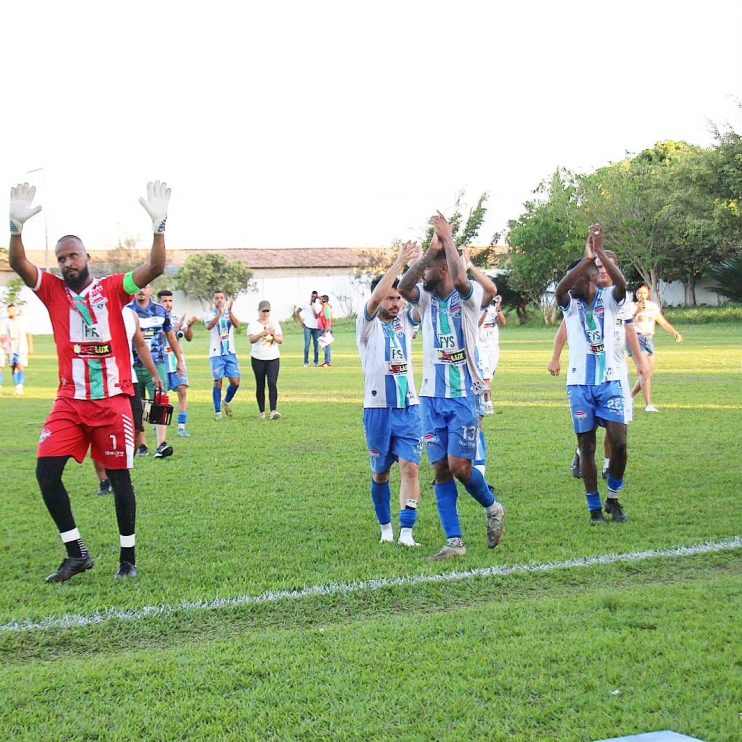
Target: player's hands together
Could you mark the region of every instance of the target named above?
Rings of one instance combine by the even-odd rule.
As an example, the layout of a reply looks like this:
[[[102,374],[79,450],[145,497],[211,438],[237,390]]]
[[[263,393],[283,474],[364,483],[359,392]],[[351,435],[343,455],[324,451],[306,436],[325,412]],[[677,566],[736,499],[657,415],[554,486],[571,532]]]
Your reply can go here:
[[[445,239],[452,239],[453,235],[453,229],[452,224],[448,222],[442,213],[439,211],[427,221],[429,224],[434,227],[435,235],[442,241]]]
[[[20,235],[25,222],[36,214],[43,208],[39,205],[32,207],[32,203],[36,192],[36,188],[28,183],[23,183],[11,188],[10,194],[10,230],[11,234]]]
[[[603,252],[604,248],[605,233],[603,225],[599,223],[594,223],[590,228],[588,240],[586,246],[586,258],[595,259],[596,253]]]
[[[408,241],[401,245],[400,244],[398,259],[402,265],[410,265],[417,261],[422,254],[422,250],[416,241]]]
[[[144,208],[152,219],[153,225],[153,232],[156,234],[164,234],[171,191],[165,182],[156,181],[147,184],[147,198],[139,197],[139,202]]]

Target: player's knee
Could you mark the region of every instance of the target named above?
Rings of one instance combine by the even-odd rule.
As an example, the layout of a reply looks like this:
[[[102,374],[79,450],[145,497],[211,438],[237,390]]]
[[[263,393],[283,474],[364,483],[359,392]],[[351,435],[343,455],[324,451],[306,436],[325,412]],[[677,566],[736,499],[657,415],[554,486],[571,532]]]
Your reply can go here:
[[[380,473],[372,472],[372,478],[375,483],[380,484],[384,484],[388,482],[390,478],[390,471],[389,470]]]
[[[221,389],[222,387],[222,379],[215,379],[214,382],[214,388]]]

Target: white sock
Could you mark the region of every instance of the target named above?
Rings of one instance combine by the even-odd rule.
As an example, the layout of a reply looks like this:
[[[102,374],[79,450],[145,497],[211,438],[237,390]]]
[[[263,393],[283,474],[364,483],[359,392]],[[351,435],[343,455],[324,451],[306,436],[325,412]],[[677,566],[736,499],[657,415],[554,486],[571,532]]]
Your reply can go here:
[[[603,470],[607,470],[609,468],[610,462],[610,458],[604,458],[603,469]]]
[[[392,523],[390,523],[381,525],[381,539],[385,541],[393,541],[394,537]]]

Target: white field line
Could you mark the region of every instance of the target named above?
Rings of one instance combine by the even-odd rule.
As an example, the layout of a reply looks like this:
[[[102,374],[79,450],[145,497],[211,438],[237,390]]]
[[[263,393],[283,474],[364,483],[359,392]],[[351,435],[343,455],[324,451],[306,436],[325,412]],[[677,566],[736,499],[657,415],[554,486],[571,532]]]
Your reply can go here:
[[[215,610],[300,600],[312,597],[342,595],[400,587],[404,587],[524,574],[539,574],[562,570],[626,563],[632,563],[661,558],[678,558],[734,550],[742,548],[742,537],[735,536],[725,540],[671,548],[633,552],[621,554],[612,553],[551,563],[486,567],[440,574],[385,578],[352,583],[335,583],[307,587],[302,589],[268,592],[258,595],[247,595],[230,598],[220,598],[168,605],[148,606],[134,610],[111,609],[90,614],[68,614],[56,617],[52,616],[38,621],[17,621],[0,625],[0,634],[78,628],[105,623],[112,620],[135,621],[193,611]]]

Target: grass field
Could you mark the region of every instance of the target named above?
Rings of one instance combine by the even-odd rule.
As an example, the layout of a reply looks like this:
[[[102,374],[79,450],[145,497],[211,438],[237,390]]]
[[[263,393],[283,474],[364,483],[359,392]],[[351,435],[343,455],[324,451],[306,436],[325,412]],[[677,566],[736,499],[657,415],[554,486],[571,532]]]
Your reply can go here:
[[[660,415],[639,414],[630,429],[625,507],[631,521],[591,530],[580,485],[568,472],[574,447],[563,379],[553,380],[546,371],[553,331],[537,327],[505,328],[495,392],[496,415],[485,418],[489,447],[488,475],[508,511],[507,536],[495,552],[487,550],[482,510],[463,492],[459,505],[469,554],[443,565],[426,561],[443,543],[428,466],[422,466],[423,496],[414,552],[378,542],[361,421],[362,382],[352,327],[340,325],[331,369],[302,368],[302,336],[287,333],[279,381],[281,421],[258,421],[247,340],[239,337],[244,377],[232,420],[214,422],[204,332],[186,348],[191,386],[190,440],[172,439],[176,455],[166,460],[138,459],[133,475],[138,497],[138,581],[114,584],[118,541],[112,497],[99,497],[91,463],[68,465],[65,479],[79,526],[96,562],[95,569],[59,586],[43,583],[64,552],[34,482],[35,446],[56,387],[56,361],[51,338],[38,338],[24,398],[14,398],[8,377],[0,404],[1,528],[0,627],[0,739],[470,739],[591,740],[666,728],[706,740],[742,740],[742,701],[740,628],[742,544],[742,335],[738,324],[679,325],[686,341],[678,346],[664,332],[659,336],[655,399]],[[697,553],[673,550],[710,543]]]

